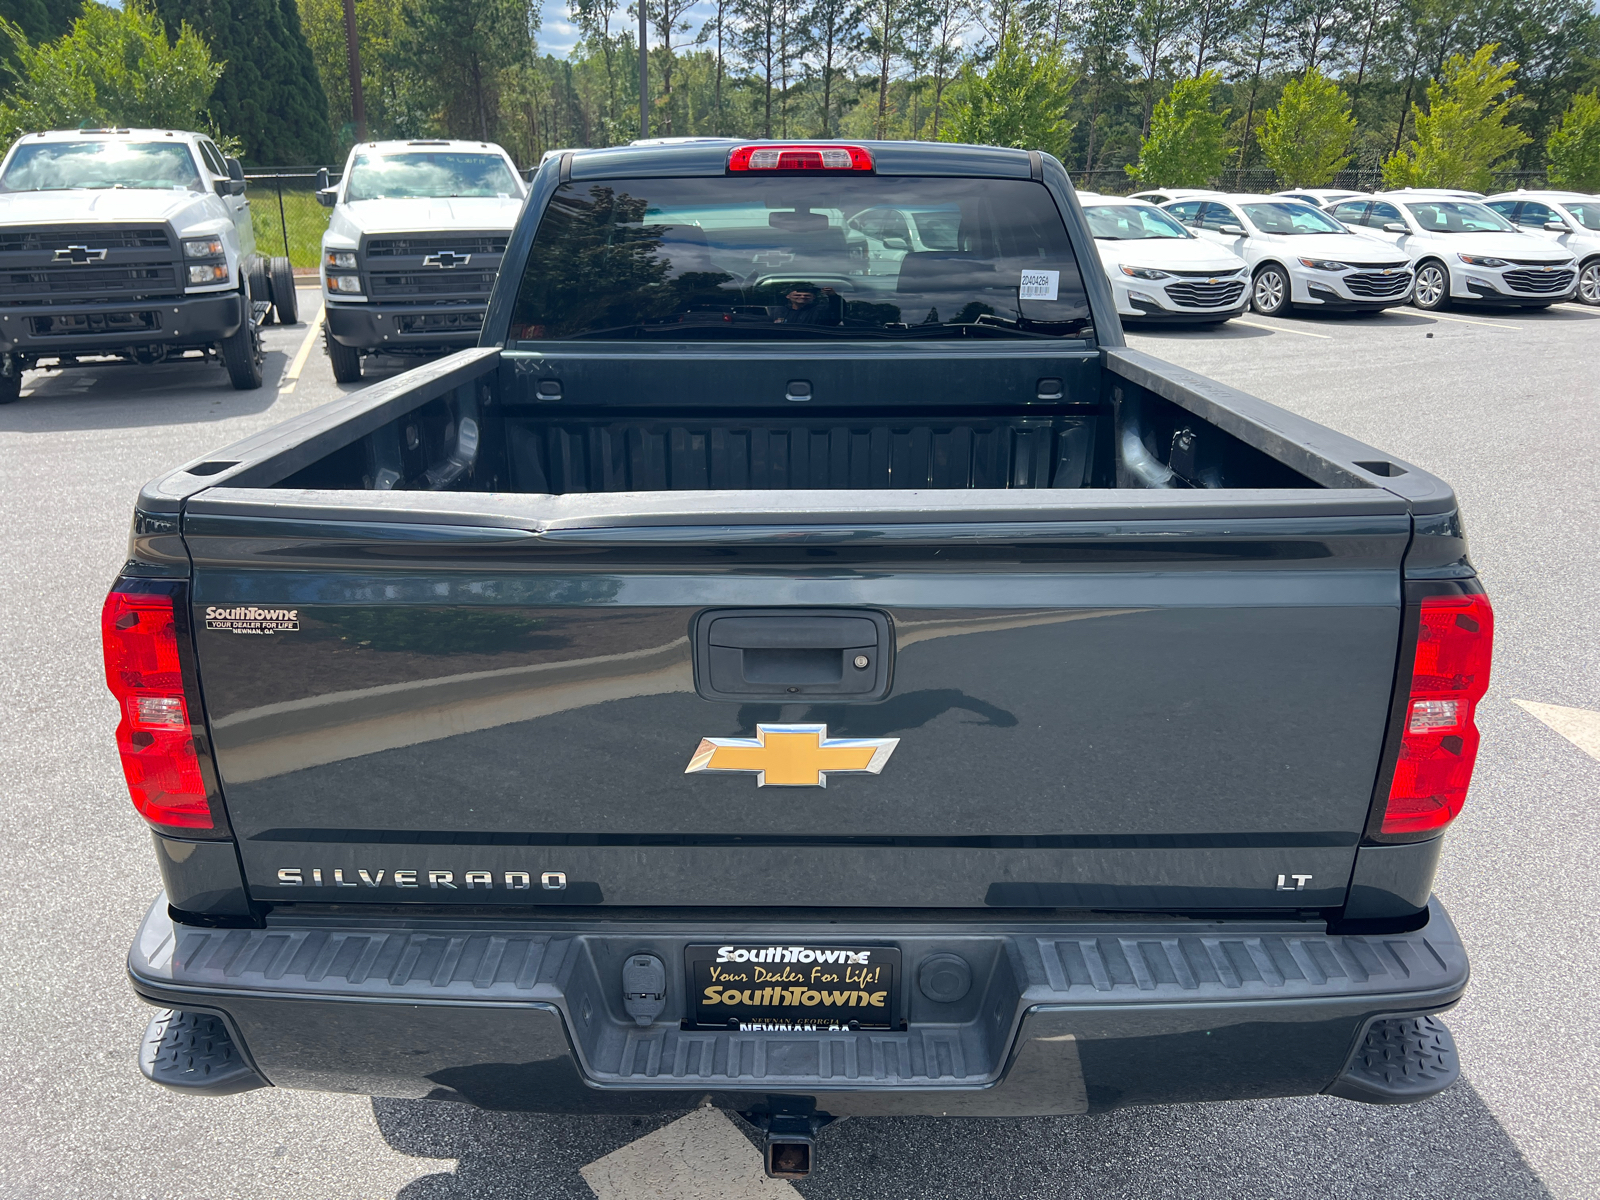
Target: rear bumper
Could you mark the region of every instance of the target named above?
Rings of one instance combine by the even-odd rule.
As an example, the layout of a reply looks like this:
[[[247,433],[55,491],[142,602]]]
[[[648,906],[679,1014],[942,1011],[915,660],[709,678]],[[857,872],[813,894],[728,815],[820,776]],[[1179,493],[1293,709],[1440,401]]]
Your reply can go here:
[[[477,346],[487,304],[341,304],[330,300],[325,306],[328,332],[335,341],[352,348],[378,351],[432,349],[445,350]]]
[[[149,913],[129,954],[134,991],[153,1004],[221,1018],[247,1067],[273,1086],[464,1101],[492,1109],[568,1112],[647,1112],[691,1107],[708,1097],[719,1107],[761,1112],[776,1098],[804,1096],[832,1115],[908,1114],[992,1116],[1058,1115],[1144,1104],[1330,1093],[1379,1102],[1422,1098],[1450,1082],[1454,1067],[1398,1091],[1369,1076],[1386,1017],[1436,1013],[1457,1001],[1469,968],[1456,931],[1435,900],[1422,930],[1378,936],[1329,935],[1318,922],[1190,921],[856,927],[842,940],[838,925],[698,928],[643,922],[624,934],[616,922],[429,919],[318,917],[275,918],[266,929],[207,929],[172,924],[163,897]],[[729,938],[896,942],[904,955],[904,1029],[796,1034],[684,1029],[683,947]],[[643,1028],[622,1014],[620,963],[639,953],[656,953],[668,967],[667,1012]],[[918,966],[933,953],[958,954],[972,966],[967,996],[938,1004],[919,991]]]
[[[211,345],[237,332],[244,316],[240,293],[236,292],[155,301],[44,305],[9,307],[0,312],[0,353],[17,352],[36,358],[51,358],[61,354],[114,353],[128,346],[186,347]],[[45,321],[58,328],[68,323],[85,325],[84,331],[49,332]]]

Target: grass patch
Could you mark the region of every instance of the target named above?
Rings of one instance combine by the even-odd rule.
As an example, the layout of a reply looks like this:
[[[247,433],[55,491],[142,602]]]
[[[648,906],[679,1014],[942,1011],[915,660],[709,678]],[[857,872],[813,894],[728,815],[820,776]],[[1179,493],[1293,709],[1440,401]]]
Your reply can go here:
[[[317,203],[313,181],[284,181],[281,216],[276,184],[273,180],[250,181],[247,191],[258,253],[270,257],[282,256],[286,253],[284,230],[287,224],[287,253],[292,265],[299,268],[314,268],[318,266],[322,238],[332,212]]]

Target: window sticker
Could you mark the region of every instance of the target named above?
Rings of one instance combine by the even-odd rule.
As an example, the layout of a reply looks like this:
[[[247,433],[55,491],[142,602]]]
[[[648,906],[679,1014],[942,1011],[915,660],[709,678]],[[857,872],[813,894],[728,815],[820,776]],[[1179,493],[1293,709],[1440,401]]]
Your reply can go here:
[[[1058,299],[1059,270],[1026,270],[1021,273],[1020,300],[1048,300],[1053,301]]]

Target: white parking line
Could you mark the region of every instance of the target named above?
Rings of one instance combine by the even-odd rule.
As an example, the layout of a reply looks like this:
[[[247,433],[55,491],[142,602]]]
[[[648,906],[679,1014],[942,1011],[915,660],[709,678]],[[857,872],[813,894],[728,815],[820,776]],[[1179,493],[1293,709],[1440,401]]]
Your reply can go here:
[[[788,1182],[766,1178],[759,1153],[723,1112],[710,1107],[699,1109],[579,1169],[580,1175],[600,1200],[799,1200],[799,1192]]]
[[[1266,325],[1234,317],[1234,323],[1254,328],[1277,332],[1285,332],[1297,334],[1303,336],[1325,340],[1335,340],[1329,335],[1315,333],[1286,326]]]
[[[319,301],[318,310],[296,355],[280,382],[279,395],[287,395],[294,392],[298,379],[308,359],[320,331],[325,315],[325,309]]]
[[[1590,756],[1600,761],[1600,712],[1514,699],[1515,703],[1556,732],[1565,737]]]
[[[1434,312],[1428,312],[1419,314],[1433,320],[1479,325],[1493,328],[1515,330],[1519,328],[1515,325],[1456,317],[1444,316]]]

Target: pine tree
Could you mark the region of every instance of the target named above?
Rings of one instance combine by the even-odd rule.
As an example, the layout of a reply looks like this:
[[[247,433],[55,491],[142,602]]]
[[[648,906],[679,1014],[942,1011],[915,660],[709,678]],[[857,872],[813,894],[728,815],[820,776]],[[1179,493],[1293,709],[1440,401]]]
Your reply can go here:
[[[333,151],[327,100],[293,0],[156,0],[157,9],[171,31],[186,21],[209,41],[214,58],[226,65],[209,106],[219,131],[241,139],[246,159],[257,164],[283,165],[327,162]]]

